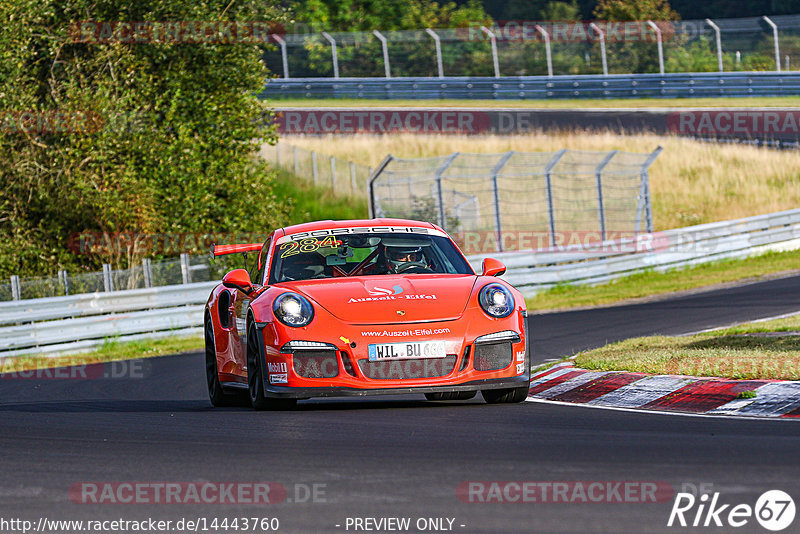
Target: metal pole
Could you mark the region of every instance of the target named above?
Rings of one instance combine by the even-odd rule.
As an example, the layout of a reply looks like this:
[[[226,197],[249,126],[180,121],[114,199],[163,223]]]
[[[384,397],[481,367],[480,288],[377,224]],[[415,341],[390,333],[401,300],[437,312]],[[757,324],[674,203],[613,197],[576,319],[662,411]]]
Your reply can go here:
[[[494,205],[495,223],[495,231],[497,251],[499,252],[503,252],[502,240],[502,231],[500,207],[498,180],[498,174],[506,164],[515,152],[513,151],[509,151],[501,157],[497,164],[493,168],[491,172],[492,185]]]
[[[648,19],[647,23],[649,27],[653,29],[656,34],[657,40],[658,53],[659,63],[659,68],[660,74],[664,75],[664,61],[663,56],[662,35],[660,30],[656,24],[652,21]]]
[[[426,32],[434,39],[436,52],[438,71],[438,78],[444,78],[440,40],[439,36],[430,28],[426,28]]]
[[[552,61],[550,39],[549,34],[539,25],[535,25],[535,29],[540,32],[543,37],[545,41],[546,51],[546,57],[548,73],[549,78],[553,76]]]
[[[500,75],[499,65],[496,41],[496,37],[486,26],[481,26],[481,30],[490,38],[492,54],[493,62],[495,77],[499,79]]]
[[[353,161],[349,162],[349,163],[351,183],[351,191],[354,195],[357,191],[357,187],[356,174],[355,165]]]
[[[312,160],[312,167],[313,181],[314,185],[317,185],[318,179],[317,153],[314,151],[311,152]]]
[[[333,192],[335,192],[336,186],[336,174],[335,157],[331,155],[330,159],[331,177],[331,188]]]
[[[723,63],[722,49],[721,42],[721,35],[720,28],[711,20],[707,18],[705,21],[715,32],[716,38],[716,46],[719,72],[724,72]]]
[[[369,171],[369,176],[367,182],[368,208],[370,218],[375,218],[377,212],[375,203],[376,201],[374,193],[374,182],[380,175],[386,167],[394,158],[389,153],[373,172],[370,166]]]
[[[102,264],[103,271],[104,291],[106,292],[110,292],[114,291],[113,280],[111,274],[111,269],[110,264]]]
[[[294,174],[299,177],[299,169],[298,154],[298,150],[296,146],[293,147],[294,169]]]
[[[613,150],[605,157],[595,170],[598,204],[598,210],[599,224],[601,236],[601,241],[606,241],[606,229],[604,207],[604,202],[602,186],[602,174],[603,170],[611,160],[618,152],[618,150]]]
[[[276,152],[276,164],[279,168],[281,166],[280,149],[280,144],[279,142],[275,144]]]
[[[187,284],[191,283],[191,278],[189,268],[189,257],[187,253],[181,253],[180,256],[181,271],[182,277],[182,283]]]
[[[771,27],[773,32],[774,48],[776,68],[776,72],[781,72],[780,55],[779,47],[778,30],[777,26],[771,19],[766,16],[763,16],[762,19]]]
[[[553,197],[552,193],[551,172],[554,167],[567,151],[565,148],[556,153],[554,157],[548,163],[544,171],[545,177],[546,193],[548,205],[548,211],[550,234],[550,243],[551,247],[555,247],[556,228],[555,223]]]
[[[151,261],[149,258],[144,258],[142,261],[143,275],[145,288],[153,288],[152,276],[152,272]]]
[[[12,300],[16,301],[21,300],[21,293],[20,280],[18,275],[11,275],[10,279],[12,296]]]
[[[596,31],[600,39],[601,55],[603,74],[607,76],[608,74],[607,59],[605,41],[605,36],[603,31],[594,22],[590,23],[590,27]]]
[[[282,62],[284,77],[285,79],[289,79],[288,60],[287,55],[286,44],[284,40],[278,34],[272,34],[273,38],[277,41],[281,49]]]
[[[322,34],[329,42],[331,45],[332,59],[334,75],[334,78],[339,78],[339,73],[338,58],[337,51],[336,42],[333,37],[328,34],[327,32],[323,31]]]
[[[377,30],[373,30],[373,34],[379,39],[381,43],[384,63],[385,77],[387,78],[391,78],[389,57],[388,52],[388,44],[386,38]]]
[[[460,152],[455,152],[446,158],[442,164],[436,169],[435,173],[436,191],[438,203],[438,210],[439,226],[447,232],[446,223],[446,218],[443,195],[442,182],[442,176],[452,163],[458,156]]]
[[[641,173],[642,186],[642,190],[644,197],[644,204],[647,232],[652,233],[654,228],[652,214],[649,185],[649,168],[664,148],[659,145],[648,157],[643,164]],[[638,216],[637,218],[637,234],[638,232]]]
[[[69,279],[68,274],[66,270],[63,270],[59,271],[59,276],[62,284],[64,288],[64,293],[65,295],[69,295],[69,289],[70,291],[69,283]]]

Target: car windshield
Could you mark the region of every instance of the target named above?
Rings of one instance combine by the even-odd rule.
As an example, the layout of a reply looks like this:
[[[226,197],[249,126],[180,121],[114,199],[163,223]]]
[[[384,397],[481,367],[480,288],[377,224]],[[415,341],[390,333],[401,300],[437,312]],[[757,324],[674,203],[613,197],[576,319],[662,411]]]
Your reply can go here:
[[[342,277],[396,274],[474,274],[471,268],[449,238],[441,232],[422,228],[408,228],[386,233],[366,232],[352,232],[359,229],[339,229],[315,232],[312,238],[306,233],[285,236],[277,241],[270,272],[270,283],[300,280]]]

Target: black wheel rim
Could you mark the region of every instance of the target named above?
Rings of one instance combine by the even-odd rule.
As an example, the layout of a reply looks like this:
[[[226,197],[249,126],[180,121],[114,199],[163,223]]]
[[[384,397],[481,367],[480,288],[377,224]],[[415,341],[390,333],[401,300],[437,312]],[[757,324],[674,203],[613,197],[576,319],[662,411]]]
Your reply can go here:
[[[255,328],[251,325],[248,329],[247,344],[248,383],[248,387],[251,401],[255,402],[258,398],[258,390],[262,387],[261,378],[260,363],[257,354],[257,337],[255,332]]]
[[[209,392],[212,397],[216,394],[218,380],[217,373],[216,356],[214,344],[213,328],[210,324],[206,324],[205,333],[205,346],[206,366],[207,380]]]

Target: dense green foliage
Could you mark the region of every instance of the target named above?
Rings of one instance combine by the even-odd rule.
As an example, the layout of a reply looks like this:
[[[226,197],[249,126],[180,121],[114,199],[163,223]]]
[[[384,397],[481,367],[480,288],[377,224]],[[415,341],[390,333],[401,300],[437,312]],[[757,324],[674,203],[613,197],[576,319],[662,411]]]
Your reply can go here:
[[[273,138],[275,133],[263,127],[269,111],[252,95],[262,88],[268,72],[260,60],[262,49],[256,42],[162,42],[115,39],[102,40],[76,33],[76,21],[262,21],[279,19],[283,14],[259,1],[222,2],[170,0],[146,0],[133,3],[120,0],[8,0],[0,4],[0,85],[0,167],[0,276],[52,274],[59,268],[96,270],[101,261],[123,266],[153,253],[134,245],[109,254],[82,255],[69,250],[69,236],[83,231],[153,233],[256,231],[283,221],[285,203],[274,198],[272,191],[273,172],[252,156],[260,138]],[[67,117],[67,125],[50,120]]]

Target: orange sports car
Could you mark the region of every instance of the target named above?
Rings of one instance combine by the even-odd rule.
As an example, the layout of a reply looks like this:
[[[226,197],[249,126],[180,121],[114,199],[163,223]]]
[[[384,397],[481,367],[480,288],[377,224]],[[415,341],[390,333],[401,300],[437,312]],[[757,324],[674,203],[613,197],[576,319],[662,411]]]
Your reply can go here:
[[[498,260],[484,259],[482,274],[476,274],[450,236],[435,224],[399,219],[375,219],[347,221],[321,221],[277,229],[264,243],[214,246],[214,256],[235,253],[258,254],[249,271],[240,268],[227,273],[211,294],[204,311],[206,368],[209,394],[213,406],[237,405],[247,401],[257,410],[291,408],[302,398],[381,394],[424,393],[429,400],[460,400],[472,398],[479,391],[488,403],[514,403],[526,399],[530,380],[530,360],[527,348],[525,300],[515,288],[498,278],[506,269]]]

